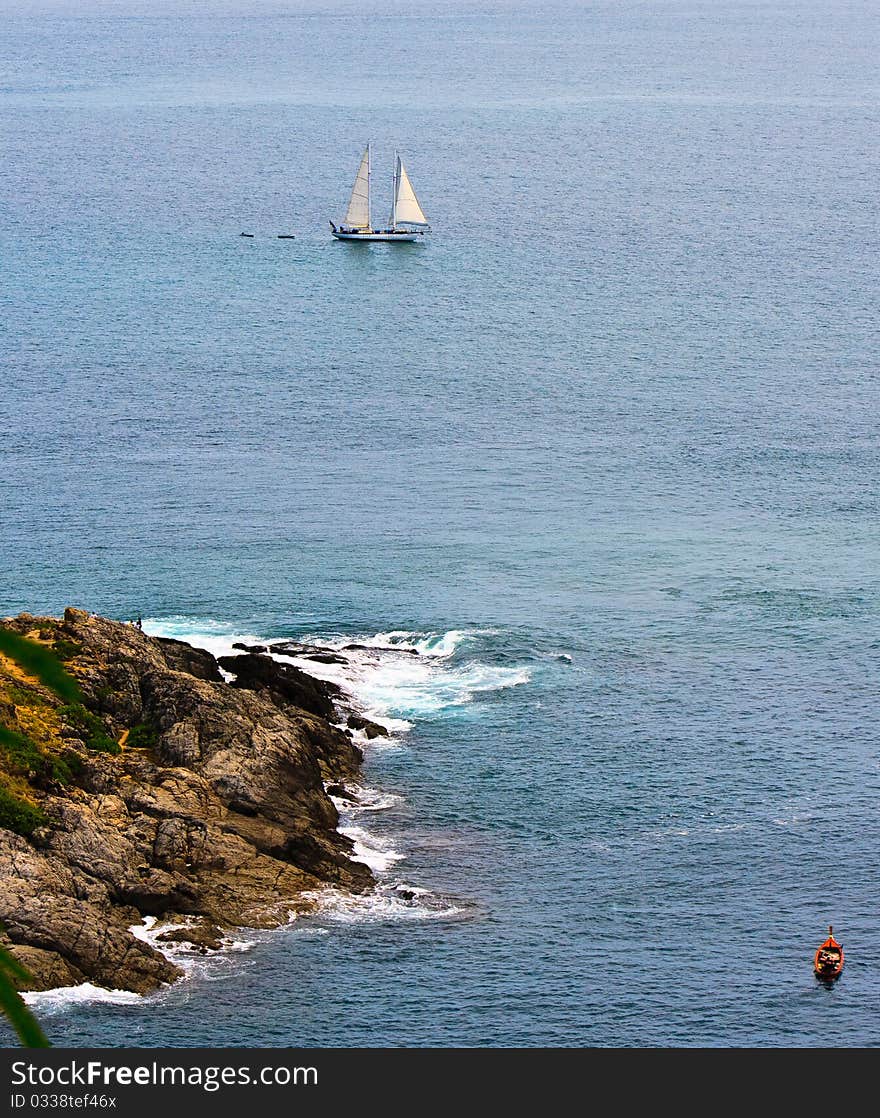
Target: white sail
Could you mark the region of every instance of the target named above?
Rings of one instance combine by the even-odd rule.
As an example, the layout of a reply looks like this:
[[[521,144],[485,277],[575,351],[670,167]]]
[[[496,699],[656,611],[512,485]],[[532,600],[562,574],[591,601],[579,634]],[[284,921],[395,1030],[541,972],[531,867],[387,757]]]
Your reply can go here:
[[[369,229],[371,220],[370,213],[370,145],[368,144],[364,152],[355,181],[344,222],[345,226],[354,229]]]
[[[418,225],[428,226],[427,219],[418,201],[402,161],[398,155],[396,163],[395,182],[395,194],[393,203],[392,218],[393,225],[401,224]]]

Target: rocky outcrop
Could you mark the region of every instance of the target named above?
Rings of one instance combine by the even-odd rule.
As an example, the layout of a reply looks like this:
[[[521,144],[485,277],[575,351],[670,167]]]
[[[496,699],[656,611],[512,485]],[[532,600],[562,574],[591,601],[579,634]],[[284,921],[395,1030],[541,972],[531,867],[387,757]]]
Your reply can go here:
[[[341,694],[340,688],[334,684],[320,681],[308,675],[293,665],[282,664],[263,654],[247,653],[233,656],[221,657],[218,663],[225,670],[234,675],[233,686],[258,691],[269,695],[276,704],[283,706],[291,706],[308,711],[322,718],[330,719],[334,717],[333,699]]]
[[[40,747],[50,751],[52,726],[73,777],[31,785],[27,793],[46,821],[27,838],[0,827],[0,938],[32,973],[36,989],[89,980],[104,986],[143,992],[176,979],[179,968],[131,931],[148,916],[190,924],[194,930],[167,932],[171,942],[188,936],[197,950],[210,950],[235,926],[272,927],[315,905],[310,895],[328,885],[359,892],[373,887],[369,869],[352,858],[352,842],[337,831],[338,815],[324,786],[340,786],[357,774],[362,758],[349,733],[337,727],[339,690],[257,653],[221,660],[181,642],[148,637],[135,626],[68,609],[62,620],[24,615],[2,621],[4,627],[69,652],[65,667],[80,685],[86,708],[119,751],[96,750],[63,705],[37,681],[17,675],[1,717],[16,717],[16,733],[26,724],[28,686],[42,705],[47,736]],[[236,674],[232,683],[225,683],[221,668]]]
[[[346,723],[349,728],[359,730],[370,740],[380,737],[385,737],[389,736],[388,729],[384,726],[356,713],[349,713],[347,719]]]

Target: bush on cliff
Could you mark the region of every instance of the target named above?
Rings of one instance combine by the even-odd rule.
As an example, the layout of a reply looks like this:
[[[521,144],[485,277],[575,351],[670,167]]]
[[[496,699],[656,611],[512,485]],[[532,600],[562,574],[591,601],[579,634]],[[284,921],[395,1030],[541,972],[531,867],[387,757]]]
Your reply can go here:
[[[152,749],[157,746],[159,739],[159,730],[149,722],[142,722],[131,727],[126,742],[126,747],[133,749]]]
[[[35,806],[20,798],[0,784],[0,827],[14,832],[24,837],[29,837],[37,827],[45,824],[46,818],[42,811]]]
[[[22,773],[41,770],[46,762],[45,754],[28,738],[24,735],[0,725],[0,751],[10,766]]]
[[[59,660],[66,661],[74,658],[82,652],[82,646],[76,643],[63,638],[57,638],[52,645],[52,649]]]
[[[62,707],[59,712],[62,717],[80,736],[90,750],[115,754],[120,753],[120,746],[114,739],[109,736],[100,717],[87,710],[82,704],[77,703]]]
[[[49,779],[66,785],[74,781],[81,773],[84,761],[72,750],[66,750],[60,755],[45,752],[25,735],[0,725],[0,767],[23,776],[38,783],[42,780]]]

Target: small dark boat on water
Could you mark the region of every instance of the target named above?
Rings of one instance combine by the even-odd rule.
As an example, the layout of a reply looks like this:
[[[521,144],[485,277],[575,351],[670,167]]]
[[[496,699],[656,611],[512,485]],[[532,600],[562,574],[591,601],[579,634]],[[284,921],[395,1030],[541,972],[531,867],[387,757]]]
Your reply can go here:
[[[833,926],[829,925],[829,936],[819,947],[816,951],[814,959],[814,972],[817,978],[828,980],[837,978],[843,969],[844,961],[844,952],[842,946],[833,936]]]

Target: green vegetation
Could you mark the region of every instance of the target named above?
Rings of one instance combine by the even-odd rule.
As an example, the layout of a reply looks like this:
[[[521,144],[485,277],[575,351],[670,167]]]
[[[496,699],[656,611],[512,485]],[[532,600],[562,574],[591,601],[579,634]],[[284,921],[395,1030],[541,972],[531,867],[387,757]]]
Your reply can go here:
[[[31,1048],[51,1047],[38,1022],[26,1005],[14,984],[15,980],[27,983],[32,979],[27,971],[18,963],[4,947],[0,945],[0,1008],[6,1016],[23,1046]]]
[[[49,706],[49,700],[38,690],[15,684],[6,683],[6,697],[12,704],[32,708]]]
[[[29,778],[33,774],[39,778],[48,778],[63,784],[72,783],[80,774],[83,767],[82,759],[72,750],[66,750],[61,756],[45,753],[25,735],[0,725],[0,756],[5,757],[9,769]]]
[[[52,775],[54,779],[63,784],[75,783],[82,775],[84,768],[84,760],[74,749],[68,749],[59,757],[51,758],[52,768]]]
[[[0,627],[0,652],[14,660],[25,672],[35,677],[67,703],[82,703],[82,695],[78,683],[64,668],[56,653],[50,649],[11,630]]]
[[[121,750],[118,743],[109,736],[100,718],[86,709],[79,684],[63,667],[61,660],[73,657],[81,651],[80,646],[62,638],[55,639],[52,649],[0,626],[0,651],[15,662],[27,674],[35,677],[65,702],[59,713],[80,735],[90,750],[116,754]],[[49,759],[22,735],[6,729],[0,740],[0,748],[10,756],[20,758],[23,766],[28,749],[34,750],[43,762],[56,765],[55,779],[68,781],[71,777],[70,762]],[[23,705],[40,705],[40,697],[16,686],[13,698]],[[40,634],[50,640],[55,633],[43,629]],[[34,762],[30,767],[39,772],[45,771]]]
[[[52,645],[52,649],[59,660],[66,661],[74,658],[82,652],[82,646],[72,641],[62,638],[57,638]]]
[[[37,827],[43,825],[46,821],[46,817],[40,809],[15,795],[0,783],[0,827],[14,832],[24,837],[29,837]]]
[[[15,770],[25,774],[31,771],[40,771],[46,762],[46,758],[42,751],[26,736],[0,725],[0,749]]]
[[[49,820],[40,808],[16,792],[19,787],[26,790],[25,780],[37,786],[48,780],[66,784],[76,780],[83,770],[83,759],[74,749],[59,747],[56,717],[53,702],[35,687],[12,679],[4,672],[3,709],[6,721],[18,722],[28,733],[0,723],[0,827],[28,838]],[[109,736],[100,718],[85,709],[82,690],[61,663],[78,655],[81,647],[48,629],[41,631],[42,639],[53,642],[51,648],[0,626],[0,652],[65,703],[57,712],[76,729],[90,749],[118,753],[119,745]],[[16,985],[30,983],[33,979],[4,946],[0,945],[0,1007],[23,1047],[51,1047],[38,1022],[18,992]],[[44,747],[28,736],[33,733]]]
[[[153,749],[158,743],[159,731],[151,722],[143,722],[131,727],[126,740],[126,747],[136,749]]]
[[[80,702],[62,707],[59,712],[62,717],[81,737],[90,750],[115,754],[120,753],[120,746],[114,739],[109,736],[100,717],[90,712]]]

